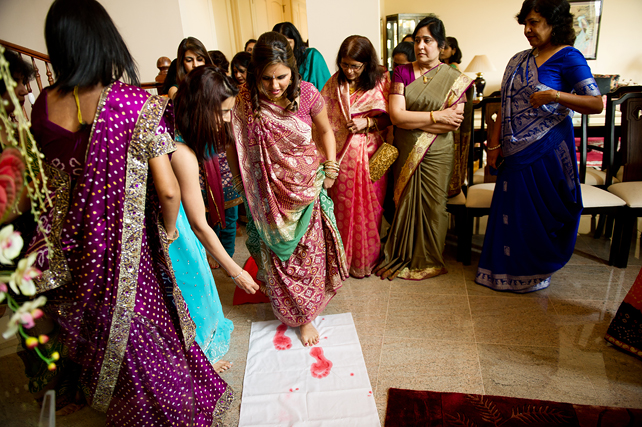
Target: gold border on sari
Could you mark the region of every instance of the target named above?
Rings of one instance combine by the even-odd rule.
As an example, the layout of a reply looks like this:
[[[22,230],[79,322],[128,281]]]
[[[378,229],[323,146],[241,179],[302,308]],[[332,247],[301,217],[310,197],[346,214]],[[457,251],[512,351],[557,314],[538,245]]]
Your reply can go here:
[[[428,150],[436,139],[438,135],[427,132],[422,132],[415,144],[402,168],[394,190],[394,203],[398,206],[402,194],[412,176]],[[456,103],[463,95],[472,82],[470,78],[464,74],[460,74],[452,85],[444,101],[441,106],[439,111]]]
[[[149,141],[156,138],[155,133],[169,99],[151,95],[142,108],[136,123],[128,151],[125,190],[128,196],[124,198],[123,217],[123,229],[121,237],[122,247],[119,266],[118,288],[115,309],[113,314],[109,336],[95,392],[92,401],[92,408],[106,413],[118,379],[129,337],[135,307],[141,252],[141,248],[145,219],[145,210],[139,208],[145,205],[147,188],[148,160],[152,154],[158,153],[158,151],[150,152]]]

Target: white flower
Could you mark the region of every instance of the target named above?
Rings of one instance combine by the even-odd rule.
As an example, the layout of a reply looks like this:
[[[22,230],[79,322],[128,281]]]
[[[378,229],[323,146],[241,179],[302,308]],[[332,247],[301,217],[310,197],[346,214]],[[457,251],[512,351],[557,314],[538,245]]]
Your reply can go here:
[[[13,264],[13,259],[18,256],[22,248],[24,242],[19,232],[15,232],[12,225],[9,225],[0,230],[0,263],[7,264]]]
[[[19,323],[25,324],[28,327],[32,327],[34,319],[42,315],[42,311],[38,312],[40,306],[44,306],[46,302],[46,297],[40,296],[34,300],[25,302],[12,316],[3,335],[6,340],[19,331]]]
[[[19,261],[17,268],[11,275],[9,282],[10,287],[15,293],[21,293],[28,296],[35,294],[36,290],[33,279],[40,276],[41,272],[36,268],[32,266],[36,259],[37,253],[31,253],[28,258],[24,258]],[[18,290],[19,287],[20,292]]]

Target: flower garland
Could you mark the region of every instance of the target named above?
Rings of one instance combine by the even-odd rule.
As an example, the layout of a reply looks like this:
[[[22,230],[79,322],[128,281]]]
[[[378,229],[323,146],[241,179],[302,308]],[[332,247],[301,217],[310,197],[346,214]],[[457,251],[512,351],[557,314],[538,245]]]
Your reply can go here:
[[[8,63],[4,57],[4,47],[0,45],[0,80],[4,81],[11,101],[15,108],[13,121],[6,110],[7,101],[0,102],[0,132],[4,138],[0,138],[2,153],[0,157],[0,222],[16,209],[22,191],[26,190],[31,202],[31,212],[38,221],[38,227],[43,227],[40,217],[52,204],[47,187],[47,182],[42,163],[43,156],[38,150],[34,139],[29,130],[30,125],[15,94],[14,89],[17,85],[10,72]],[[0,302],[7,300],[8,307],[14,312],[2,336],[6,339],[17,333],[24,337],[27,348],[33,349],[52,371],[56,369],[56,362],[60,356],[57,351],[47,356],[41,352],[37,345],[47,343],[49,339],[47,335],[31,336],[25,331],[35,326],[35,320],[43,316],[41,308],[46,302],[46,297],[41,296],[19,304],[13,295],[20,295],[31,297],[36,294],[34,279],[40,276],[41,272],[33,266],[37,254],[33,253],[26,258],[19,260],[16,270],[0,272]],[[14,230],[12,225],[8,225],[0,230],[0,264],[13,265],[15,258],[19,256],[24,243],[20,233]],[[31,181],[30,185],[24,185],[25,181]]]

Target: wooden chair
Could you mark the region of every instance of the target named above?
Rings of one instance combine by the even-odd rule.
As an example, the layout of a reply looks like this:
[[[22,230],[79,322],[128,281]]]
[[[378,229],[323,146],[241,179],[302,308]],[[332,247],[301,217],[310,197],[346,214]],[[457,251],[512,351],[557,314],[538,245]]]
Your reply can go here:
[[[471,145],[469,153],[469,164],[468,177],[474,177],[469,182],[466,196],[464,226],[461,230],[461,235],[458,241],[458,260],[465,265],[470,265],[472,253],[472,238],[475,218],[477,218],[488,215],[495,185],[494,182],[475,183],[473,170],[475,161],[474,156],[474,149],[478,133],[476,130],[471,138]],[[501,125],[495,122],[496,115],[494,114],[499,110],[501,103],[501,98],[497,97],[486,97],[474,108],[481,111],[482,117],[482,123],[486,126],[485,131],[487,136],[491,134],[495,126]],[[480,132],[484,132],[483,125]],[[474,109],[473,111],[473,123],[474,121]]]
[[[620,268],[626,268],[628,261],[632,237],[638,217],[642,216],[642,86],[621,88],[607,97],[607,137],[611,142],[615,140],[615,111],[619,105],[621,113],[621,148],[615,162],[614,143],[610,147],[610,160],[616,164],[611,167],[618,167],[618,163],[622,163],[623,169],[622,182],[613,184],[608,187],[608,191],[616,195],[625,201],[626,205],[621,211],[620,216],[615,219],[615,228],[611,251],[610,263]],[[607,179],[611,177],[607,173]]]

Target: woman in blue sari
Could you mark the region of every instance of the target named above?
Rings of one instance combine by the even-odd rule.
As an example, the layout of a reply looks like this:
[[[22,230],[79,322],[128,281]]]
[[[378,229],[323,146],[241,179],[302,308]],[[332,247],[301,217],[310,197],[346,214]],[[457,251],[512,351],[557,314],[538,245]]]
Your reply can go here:
[[[238,91],[231,78],[226,76],[213,65],[205,65],[194,69],[183,79],[176,93],[175,102],[177,137],[177,149],[172,155],[171,164],[181,189],[181,204],[176,226],[180,237],[168,248],[176,281],[196,326],[196,340],[217,372],[226,371],[232,364],[220,359],[228,351],[233,323],[225,318],[217,290],[207,258],[206,251],[225,269],[235,283],[249,293],[254,293],[258,287],[249,274],[234,262],[207,221],[205,206],[208,197],[202,193],[200,182],[205,178],[205,153],[224,151],[227,135],[224,123],[229,121],[231,109]]]
[[[584,114],[596,114],[601,112],[603,107],[601,96],[590,70],[582,54],[572,47],[575,35],[572,25],[573,19],[567,0],[525,0],[517,17],[532,48],[517,54],[509,61],[502,82],[500,123],[488,143],[488,163],[499,170],[476,280],[478,284],[500,291],[523,293],[540,290],[549,286],[552,273],[562,268],[571,257],[575,244],[582,207],[582,201],[577,170],[571,110]]]

